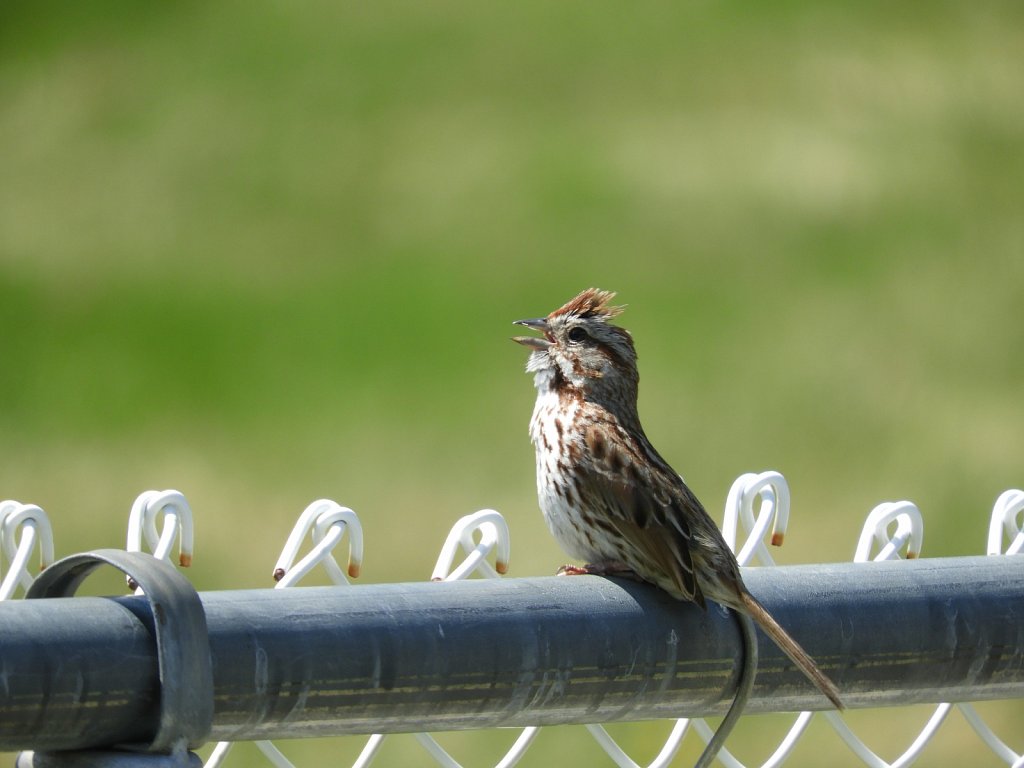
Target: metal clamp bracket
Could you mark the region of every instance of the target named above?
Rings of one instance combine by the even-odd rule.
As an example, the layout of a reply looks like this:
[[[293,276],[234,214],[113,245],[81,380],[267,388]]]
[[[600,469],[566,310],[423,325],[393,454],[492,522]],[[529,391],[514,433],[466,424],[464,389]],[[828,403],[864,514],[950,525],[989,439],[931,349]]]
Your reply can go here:
[[[42,572],[26,592],[25,599],[73,596],[84,579],[102,565],[110,565],[126,574],[142,588],[150,607],[158,657],[160,688],[160,713],[158,730],[150,743],[141,747],[145,752],[169,754],[198,746],[209,738],[213,717],[213,677],[205,611],[196,590],[173,566],[148,554],[114,549],[101,549],[67,557],[55,563]]]

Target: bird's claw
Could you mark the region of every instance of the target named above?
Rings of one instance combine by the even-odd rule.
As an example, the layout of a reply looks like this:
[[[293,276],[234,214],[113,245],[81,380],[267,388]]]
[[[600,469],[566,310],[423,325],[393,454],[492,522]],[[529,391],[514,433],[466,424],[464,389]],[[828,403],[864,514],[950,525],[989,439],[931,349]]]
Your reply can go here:
[[[566,576],[587,575],[593,573],[588,568],[588,566],[581,566],[570,564],[563,564],[556,572],[556,576]]]
[[[556,576],[596,575],[594,576],[625,578],[643,582],[643,580],[636,572],[624,563],[619,561],[607,561],[609,562],[589,563],[581,566],[572,564],[562,565],[556,572]]]

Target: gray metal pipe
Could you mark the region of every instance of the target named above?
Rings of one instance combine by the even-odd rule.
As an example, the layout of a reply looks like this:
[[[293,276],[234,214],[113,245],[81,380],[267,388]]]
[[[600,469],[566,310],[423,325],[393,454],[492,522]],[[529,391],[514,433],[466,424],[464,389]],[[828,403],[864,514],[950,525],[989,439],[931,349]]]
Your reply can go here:
[[[208,626],[214,690],[213,739],[237,740],[608,721],[723,714],[735,689],[740,638],[734,617],[714,606],[706,613],[643,584],[592,577],[544,578],[201,593]],[[749,588],[833,678],[850,708],[916,703],[1024,697],[1024,557],[971,557],[864,564],[835,564],[744,570]],[[23,600],[0,604],[0,750],[88,748],[148,739],[156,728],[159,696],[156,655],[144,597]],[[760,668],[748,712],[824,709],[828,704],[766,637],[760,636]]]

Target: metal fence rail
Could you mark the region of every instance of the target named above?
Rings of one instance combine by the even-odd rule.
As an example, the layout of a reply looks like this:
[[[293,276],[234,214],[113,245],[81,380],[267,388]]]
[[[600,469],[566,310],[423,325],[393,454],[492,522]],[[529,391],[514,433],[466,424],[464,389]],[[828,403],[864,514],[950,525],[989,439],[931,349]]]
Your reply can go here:
[[[205,612],[212,669],[212,740],[242,740],[628,720],[722,714],[736,683],[739,634],[732,616],[713,607],[706,613],[644,585],[589,577],[574,577],[210,592],[199,594]],[[1024,697],[1024,557],[966,557],[907,561],[745,569],[746,584],[838,684],[849,707]],[[0,602],[0,750],[82,749],[152,739],[160,719],[161,690],[153,628],[167,619],[144,597],[80,598]],[[776,648],[762,635],[759,672],[748,712],[822,710],[828,704]]]

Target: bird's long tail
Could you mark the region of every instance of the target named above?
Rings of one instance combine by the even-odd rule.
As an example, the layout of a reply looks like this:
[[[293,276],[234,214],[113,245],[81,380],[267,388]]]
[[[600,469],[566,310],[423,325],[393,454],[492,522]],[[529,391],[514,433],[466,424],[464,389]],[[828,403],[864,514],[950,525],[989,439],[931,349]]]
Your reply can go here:
[[[838,689],[829,677],[824,674],[815,662],[793,638],[786,632],[763,606],[747,590],[742,590],[741,600],[742,607],[761,628],[807,677],[830,701],[839,711],[844,709]]]

